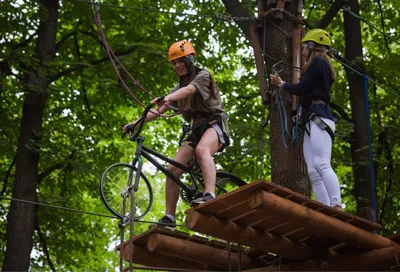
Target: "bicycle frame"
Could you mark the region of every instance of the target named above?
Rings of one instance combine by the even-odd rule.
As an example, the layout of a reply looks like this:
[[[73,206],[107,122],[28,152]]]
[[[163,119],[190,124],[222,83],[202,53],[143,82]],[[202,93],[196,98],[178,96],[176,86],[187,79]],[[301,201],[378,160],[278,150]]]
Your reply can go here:
[[[139,136],[135,139],[131,139],[132,141],[136,141],[137,145],[136,149],[135,156],[131,164],[134,166],[138,163],[137,169],[137,173],[135,179],[134,188],[136,191],[138,185],[143,162],[141,158],[142,156],[168,177],[187,193],[191,194],[198,189],[197,182],[198,180],[194,173],[191,171],[190,167],[187,167],[164,155],[154,150],[143,145],[144,137]],[[175,175],[169,170],[162,165],[154,158],[150,155],[152,155],[182,170],[186,173],[189,173],[193,182],[192,184],[195,188],[192,188],[183,183],[180,178]],[[129,187],[131,184],[131,177],[129,181]]]

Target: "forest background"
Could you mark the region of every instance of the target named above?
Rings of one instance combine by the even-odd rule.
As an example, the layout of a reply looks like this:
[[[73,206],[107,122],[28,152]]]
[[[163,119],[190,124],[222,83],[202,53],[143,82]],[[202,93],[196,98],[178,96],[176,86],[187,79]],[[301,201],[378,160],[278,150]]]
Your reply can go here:
[[[118,254],[113,250],[118,241],[118,221],[109,218],[26,204],[12,207],[8,198],[18,196],[23,199],[102,214],[110,215],[101,202],[98,188],[101,174],[107,166],[117,162],[130,162],[135,144],[120,138],[123,125],[140,116],[142,110],[124,90],[109,62],[92,20],[92,6],[82,1],[7,1],[0,2],[0,42],[2,46],[0,56],[0,198],[0,263],[4,269],[14,256],[19,256],[23,266],[32,270],[97,270],[114,269],[118,264]],[[224,1],[191,1],[109,0],[99,9],[108,43],[119,55],[121,61],[138,82],[156,96],[164,95],[175,85],[177,78],[167,60],[167,49],[173,42],[183,39],[190,39],[198,53],[197,64],[212,72],[222,93],[223,101],[229,117],[232,145],[216,157],[217,166],[251,182],[261,177],[271,180],[271,161],[269,141],[269,107],[261,103],[252,46],[234,21],[218,19],[216,13],[229,15]],[[377,221],[383,225],[382,235],[400,230],[399,210],[400,204],[400,149],[399,144],[400,128],[398,114],[400,92],[399,87],[400,45],[361,21],[364,65],[369,74],[379,79],[380,87],[369,81],[369,93],[377,204]],[[354,128],[351,117],[350,93],[345,71],[340,63],[333,61],[339,76],[332,89],[334,106],[341,119],[338,123],[332,158],[332,165],[339,177],[345,210],[355,214],[358,208],[354,193],[355,180],[350,141]],[[360,16],[396,40],[400,41],[400,1],[361,0],[359,4]],[[172,157],[177,148],[181,123],[180,116],[148,123],[143,131],[148,145]],[[146,170],[156,193],[153,209],[145,219],[153,222],[164,213],[164,176],[149,166]],[[311,25],[316,25],[331,4],[325,0],[305,1],[303,16]],[[344,52],[343,12],[339,12],[327,29],[332,34],[334,47],[340,52]],[[257,2],[244,0],[240,4],[253,16],[257,16]],[[130,89],[146,103],[152,100],[130,81]],[[5,249],[7,243],[13,233],[25,243]],[[180,202],[178,221],[183,222],[183,211],[189,207]],[[57,23],[46,29],[39,27],[44,20],[52,20]],[[10,220],[9,212],[19,208],[19,218]],[[137,223],[136,232],[147,229],[148,223]],[[28,230],[19,228],[15,222],[23,223]],[[20,145],[24,150],[18,152]]]

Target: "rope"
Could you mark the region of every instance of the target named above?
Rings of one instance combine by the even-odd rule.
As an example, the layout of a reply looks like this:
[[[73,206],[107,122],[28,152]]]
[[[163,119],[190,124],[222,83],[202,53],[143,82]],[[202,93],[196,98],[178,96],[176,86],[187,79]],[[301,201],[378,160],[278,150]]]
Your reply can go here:
[[[342,7],[342,10],[349,13],[349,14],[358,19],[362,21],[386,37],[387,37],[399,45],[400,45],[400,42],[388,35],[384,32],[378,28],[376,27],[371,23],[350,10],[350,7]]]
[[[332,58],[339,62],[340,63],[344,66],[362,77],[367,76],[368,80],[385,90],[392,94],[398,98],[400,98],[400,96],[398,93],[398,91],[394,91],[395,88],[389,84],[379,79],[380,82],[390,88],[388,89],[381,85],[381,83],[378,83],[378,79],[367,74],[368,73],[363,73],[353,68],[352,66],[354,66],[361,70],[363,70],[361,68],[355,65],[350,65],[341,60],[342,59],[347,61],[347,60],[340,56],[335,49],[331,48],[329,51],[331,54]],[[389,89],[393,87],[393,90]],[[371,77],[373,78],[375,79],[371,79]]]
[[[376,217],[377,209],[375,191],[375,182],[374,169],[373,162],[372,141],[371,130],[370,113],[369,108],[368,87],[368,77],[364,75],[363,77],[364,81],[365,97],[368,126],[368,140],[369,150],[370,168],[370,172],[372,189],[372,198],[374,213],[374,222],[377,222],[377,215]]]
[[[29,204],[34,205],[42,206],[44,207],[58,209],[73,212],[91,215],[95,216],[108,218],[115,219],[119,219],[118,217],[109,215],[92,212],[75,209],[67,207],[65,207],[54,205],[39,202],[24,200],[25,199],[12,198],[0,196],[0,200],[1,199],[20,202]],[[168,225],[170,224],[152,221],[140,220],[134,220],[135,222],[149,224],[154,224],[156,223],[162,225]],[[188,229],[185,225],[177,224],[173,224],[176,226]]]
[[[58,209],[67,211],[85,214],[102,217],[110,218],[114,219],[118,219],[117,217],[103,214],[91,212],[65,207],[52,205],[39,202],[24,200],[23,199],[11,198],[0,196],[0,200],[1,199],[20,202],[29,204],[41,206],[45,207]]]
[[[140,84],[127,70],[124,66],[119,60],[109,45],[106,39],[103,29],[101,25],[100,14],[98,11],[93,18],[94,22],[98,29],[99,34],[101,37],[105,48],[108,55],[113,68],[121,82],[124,88],[139,105],[144,108],[146,107],[132,92],[127,85],[118,70],[116,66],[115,61],[118,63],[123,70],[142,91],[149,95],[154,99],[155,97]],[[171,117],[176,115],[181,114],[182,110],[176,108],[168,104],[168,107],[176,111],[174,114],[170,115],[161,114],[157,111],[150,110],[150,112],[158,116],[165,117]]]
[[[275,105],[279,106],[278,107],[279,114],[280,118],[281,126],[282,141],[285,148],[290,148],[295,141],[299,133],[299,125],[298,118],[297,118],[299,114],[297,111],[296,117],[295,125],[292,129],[292,132],[289,131],[288,126],[287,114],[286,110],[281,91],[277,90],[275,94],[276,100],[275,104],[273,108],[275,108]],[[291,142],[287,143],[286,142],[285,136],[289,137],[290,141]],[[299,108],[300,107],[297,107],[298,112]]]
[[[279,270],[277,271],[280,271],[280,268],[282,257],[277,257],[276,259],[269,263],[269,267],[268,265],[264,271],[269,271],[270,268],[274,265],[279,262]],[[275,269],[274,271],[276,271]]]

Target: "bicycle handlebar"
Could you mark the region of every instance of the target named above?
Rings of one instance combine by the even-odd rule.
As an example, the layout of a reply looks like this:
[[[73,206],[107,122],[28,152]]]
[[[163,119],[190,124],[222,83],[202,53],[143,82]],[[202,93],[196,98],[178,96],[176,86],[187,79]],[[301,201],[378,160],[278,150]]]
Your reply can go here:
[[[142,115],[137,122],[133,125],[128,125],[127,127],[127,131],[129,134],[130,140],[136,140],[136,139],[139,135],[141,132],[148,113],[150,110],[154,105],[152,103],[147,106],[146,107]],[[158,103],[164,99],[164,96],[160,97],[155,101]],[[137,125],[138,127],[138,128],[135,134],[132,133],[134,132]],[[122,137],[124,137],[126,133],[124,133],[123,132]]]

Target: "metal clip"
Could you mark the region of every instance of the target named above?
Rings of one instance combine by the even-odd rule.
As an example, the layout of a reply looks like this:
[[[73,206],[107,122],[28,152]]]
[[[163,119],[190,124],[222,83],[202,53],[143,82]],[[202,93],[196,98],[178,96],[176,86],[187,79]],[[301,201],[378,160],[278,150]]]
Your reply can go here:
[[[96,17],[96,15],[99,11],[100,7],[100,4],[96,1],[97,2],[93,1],[92,2],[92,7],[93,17]]]
[[[271,69],[273,74],[278,75],[279,73],[283,71],[283,60],[282,60],[278,62],[273,65]]]

